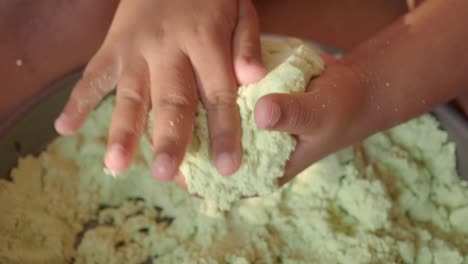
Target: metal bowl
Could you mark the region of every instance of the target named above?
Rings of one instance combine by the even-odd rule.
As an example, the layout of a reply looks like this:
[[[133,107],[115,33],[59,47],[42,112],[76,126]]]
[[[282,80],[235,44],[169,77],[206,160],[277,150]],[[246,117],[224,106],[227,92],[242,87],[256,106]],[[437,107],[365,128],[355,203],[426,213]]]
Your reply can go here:
[[[58,135],[55,131],[53,126],[55,119],[61,111],[74,85],[81,75],[81,71],[77,71],[56,82],[42,91],[40,95],[34,98],[15,112],[10,118],[0,125],[0,156],[3,160],[0,163],[0,178],[8,178],[10,173],[11,169],[15,167],[19,158],[31,154],[39,154]]]
[[[80,77],[81,71],[77,71],[58,81],[43,91],[40,96],[36,97],[20,109],[4,123],[0,125],[0,156],[3,160],[0,164],[0,178],[8,178],[11,169],[15,167],[19,158],[29,154],[39,154],[57,135],[53,128],[53,124],[55,119],[62,109],[70,93],[73,86]],[[442,127],[447,131],[450,140],[456,143],[457,149],[458,170],[461,178],[468,180],[468,120],[463,117],[460,113],[450,106],[446,105],[436,109],[432,112],[440,122]],[[337,55],[341,54],[339,50],[315,43],[309,42],[320,51]],[[270,34],[269,38],[279,38]]]

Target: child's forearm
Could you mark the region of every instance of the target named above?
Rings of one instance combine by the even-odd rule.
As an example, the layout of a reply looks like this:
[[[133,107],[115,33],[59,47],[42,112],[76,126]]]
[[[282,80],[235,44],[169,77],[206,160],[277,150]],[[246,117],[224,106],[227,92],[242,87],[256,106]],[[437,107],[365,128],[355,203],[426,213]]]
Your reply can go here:
[[[380,34],[359,46],[344,59],[343,63],[351,66],[359,76],[361,83],[360,87],[366,87],[365,108],[356,120],[354,135],[362,135],[364,130],[371,131],[376,131],[388,128],[410,118],[427,111],[440,104],[447,102],[462,93],[468,86],[468,50],[466,46],[468,39],[468,34],[466,10],[468,10],[468,2],[461,0],[432,0],[425,3],[413,12],[407,15]]]
[[[0,102],[0,122],[25,101],[37,93],[51,82],[74,70],[86,63],[96,51],[104,38],[117,4],[118,0],[112,0],[96,1],[92,0],[74,1],[55,0],[51,1],[37,1],[20,0],[16,1],[3,1],[0,10],[0,31],[4,39],[0,42],[0,74],[2,78],[2,86],[8,96]]]
[[[406,5],[404,0],[394,0],[390,1],[382,0],[338,0],[318,1],[314,0],[310,1],[296,0],[287,1],[263,0],[254,0],[259,16],[262,32],[288,35],[313,40],[344,49],[349,49],[367,39],[372,35],[391,23],[407,11]]]

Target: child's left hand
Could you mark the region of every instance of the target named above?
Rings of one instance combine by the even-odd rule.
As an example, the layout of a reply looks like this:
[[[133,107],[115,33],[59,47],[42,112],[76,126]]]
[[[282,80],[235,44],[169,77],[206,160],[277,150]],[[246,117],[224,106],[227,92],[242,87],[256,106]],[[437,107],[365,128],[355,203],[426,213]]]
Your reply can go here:
[[[468,52],[465,47],[468,37],[468,30],[461,21],[467,21],[465,12],[468,8],[468,1],[426,1],[426,2],[387,28],[356,47],[339,60],[328,64],[322,75],[312,80],[305,94],[272,94],[264,96],[257,102],[255,110],[255,119],[258,126],[264,129],[287,132],[296,135],[298,142],[286,168],[285,176],[281,180],[282,185],[315,162],[338,150],[358,142],[375,133],[392,127],[426,112],[461,95],[461,104],[468,93],[468,76],[466,72],[468,67]]]

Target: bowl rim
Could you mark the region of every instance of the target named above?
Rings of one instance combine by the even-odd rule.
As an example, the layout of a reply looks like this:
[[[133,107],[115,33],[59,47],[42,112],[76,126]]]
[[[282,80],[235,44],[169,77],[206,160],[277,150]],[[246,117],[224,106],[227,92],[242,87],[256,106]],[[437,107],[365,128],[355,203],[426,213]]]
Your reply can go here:
[[[0,141],[2,141],[12,128],[14,128],[17,124],[19,122],[31,113],[36,108],[48,98],[62,91],[70,86],[70,84],[75,83],[81,76],[84,67],[81,67],[57,79],[50,84],[41,89],[36,93],[28,97],[22,104],[9,114],[7,115],[5,119],[0,122]]]

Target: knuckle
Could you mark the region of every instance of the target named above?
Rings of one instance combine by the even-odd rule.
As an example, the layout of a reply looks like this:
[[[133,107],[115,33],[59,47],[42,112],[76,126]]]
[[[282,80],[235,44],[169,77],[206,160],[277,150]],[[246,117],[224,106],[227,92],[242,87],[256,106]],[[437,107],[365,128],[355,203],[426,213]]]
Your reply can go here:
[[[125,127],[119,127],[111,130],[110,133],[109,140],[110,144],[108,145],[112,145],[112,143],[119,143],[123,146],[130,146],[134,142],[138,135],[138,131]]]
[[[113,89],[116,83],[110,79],[112,78],[105,74],[92,73],[89,75],[85,76],[80,80],[79,85],[79,89],[83,90],[83,94],[87,94],[87,95],[96,97],[101,98],[103,97]]]
[[[236,102],[237,98],[237,94],[233,91],[224,90],[222,91],[218,91],[207,94],[207,99],[205,103],[205,108],[209,111],[217,110],[222,109],[228,109],[237,108],[237,104]]]
[[[301,111],[301,109],[297,107],[294,107],[289,118],[288,117],[289,126],[296,128],[305,127],[309,127],[312,122],[312,118],[310,117],[315,114],[312,112],[310,112],[306,114],[305,111]]]
[[[159,152],[161,151],[170,152],[176,156],[176,157],[182,154],[184,149],[184,145],[186,144],[186,140],[184,140],[177,134],[165,134],[161,135],[153,135],[154,148],[154,152]]]
[[[124,103],[132,105],[140,105],[145,103],[147,98],[146,93],[145,95],[144,89],[135,89],[127,88],[125,89],[117,89],[118,93],[117,100]]]
[[[248,38],[245,40],[243,40],[238,44],[240,48],[236,49],[237,56],[241,57],[248,60],[249,59],[253,57],[258,57],[260,52],[259,49],[258,45],[253,40],[253,38]]]
[[[69,100],[69,105],[70,113],[77,117],[86,115],[94,106],[94,101],[99,99],[94,98],[90,98],[90,96],[88,95],[86,90],[82,90],[77,87],[73,90]]]
[[[209,137],[210,139],[211,145],[214,147],[222,145],[225,148],[229,148],[233,149],[235,144],[239,139],[240,141],[240,133],[236,133],[236,131],[231,129],[224,129],[220,130],[210,131]]]
[[[185,93],[181,92],[172,91],[167,93],[166,93],[158,98],[156,101],[156,106],[159,108],[170,108],[183,109],[190,108],[194,106],[195,101],[193,97]]]
[[[198,41],[203,43],[216,41],[220,41],[227,40],[232,33],[235,26],[235,21],[231,21],[231,19],[222,18],[217,16],[212,16],[196,23],[191,26],[191,31]]]
[[[72,101],[73,103],[72,102],[71,112],[73,112],[73,116],[74,116],[79,119],[85,116],[92,110],[93,106],[88,100],[77,98]]]
[[[171,42],[174,34],[171,34],[171,28],[166,22],[162,22],[159,26],[155,27],[150,30],[146,30],[138,33],[135,38],[133,45],[138,50],[144,55],[151,57],[154,53],[156,49],[164,48],[170,46],[171,46]]]
[[[82,87],[91,87],[91,85],[97,78],[98,80],[101,75],[101,71],[92,66],[95,66],[91,64],[90,64],[84,71],[79,83],[81,86]]]
[[[111,56],[104,58],[97,58],[88,65],[85,70],[80,80],[77,85],[78,89],[84,90],[88,90],[94,96],[100,97],[103,96],[114,88],[116,83],[116,77],[118,74],[118,68],[119,64],[117,59]]]
[[[299,129],[303,129],[308,131],[316,129],[320,127],[324,118],[324,110],[327,111],[321,106],[316,106],[312,99],[307,104],[308,98],[303,98],[300,100],[294,100],[290,101],[288,109],[289,109],[289,114],[285,116],[288,126],[294,128]]]
[[[120,56],[118,56],[118,51],[119,49],[115,47],[115,43],[114,45],[107,44],[106,46],[103,46],[91,60],[88,64],[83,74],[84,77],[91,78],[100,76],[103,73],[108,73],[111,69],[115,69],[117,65],[119,65],[120,60]]]
[[[152,29],[151,32],[143,32],[139,37],[141,41],[140,42],[140,43],[145,43],[149,37],[150,42],[155,43],[160,43],[164,41],[170,34],[168,34],[170,27],[166,24],[168,23],[162,23],[161,25]]]
[[[194,24],[192,27],[192,33],[196,36],[199,41],[204,42],[211,41],[216,38],[219,32],[217,31],[220,31],[218,26],[208,23],[201,22]]]

